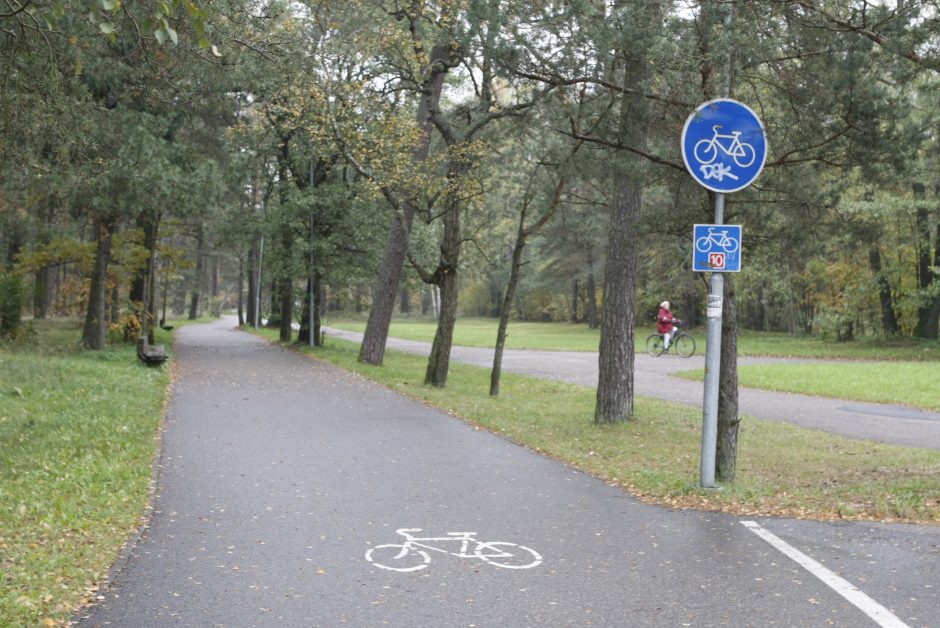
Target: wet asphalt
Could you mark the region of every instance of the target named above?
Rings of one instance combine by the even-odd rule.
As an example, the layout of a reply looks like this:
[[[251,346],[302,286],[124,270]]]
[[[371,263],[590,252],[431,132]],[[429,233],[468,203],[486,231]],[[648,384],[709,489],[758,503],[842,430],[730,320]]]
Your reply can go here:
[[[301,356],[233,328],[231,318],[216,323],[180,328],[175,346],[177,364],[158,467],[154,505],[148,525],[116,564],[101,602],[77,616],[79,627],[116,626],[406,626],[873,626],[880,607],[900,623],[880,625],[940,626],[940,528],[886,524],[828,523],[756,517],[762,527],[861,590],[874,605],[855,605],[742,524],[742,518],[716,513],[674,510],[642,503],[624,491],[334,367]],[[405,536],[436,539],[405,550]]]

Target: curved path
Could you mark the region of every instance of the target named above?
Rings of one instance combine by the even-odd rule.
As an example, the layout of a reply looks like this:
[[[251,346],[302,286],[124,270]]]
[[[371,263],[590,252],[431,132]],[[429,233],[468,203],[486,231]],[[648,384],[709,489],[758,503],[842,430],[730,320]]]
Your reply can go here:
[[[895,405],[875,404],[745,388],[739,389],[739,404],[741,414],[772,420],[780,420],[853,438],[940,450],[940,414]],[[636,394],[702,407],[703,383],[669,376],[676,372],[704,368],[704,356],[698,355],[685,359],[670,354],[655,358],[639,351],[636,355],[634,384]],[[596,387],[598,375],[598,353],[519,350],[504,350],[503,371]],[[451,353],[452,360],[492,368],[494,349],[454,346]],[[430,343],[389,338],[386,347],[426,355],[430,353]],[[739,365],[778,362],[811,361],[786,358],[756,358],[740,357]],[[363,334],[329,329],[327,335],[360,343]]]
[[[175,345],[176,361],[151,520],[115,568],[99,604],[76,617],[79,627],[383,627],[730,626],[940,627],[940,527],[864,523],[827,523],[770,518],[747,522],[721,513],[673,510],[641,503],[615,487],[356,376],[234,329],[230,320],[180,328]],[[382,552],[379,546],[404,543],[403,527],[441,539],[418,552]],[[494,542],[490,546],[447,540],[450,535]]]

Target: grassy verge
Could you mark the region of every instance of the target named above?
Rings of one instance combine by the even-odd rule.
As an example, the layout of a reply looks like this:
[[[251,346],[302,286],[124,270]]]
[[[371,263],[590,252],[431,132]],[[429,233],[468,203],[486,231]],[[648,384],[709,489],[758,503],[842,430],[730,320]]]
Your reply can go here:
[[[848,362],[843,361],[785,364],[767,364],[739,366],[738,373],[740,386],[868,402],[906,405],[932,411],[940,411],[940,364],[909,362]],[[704,370],[693,370],[678,375],[682,377],[701,381],[704,377]]]
[[[82,351],[78,346],[81,322],[43,321],[35,323],[37,333],[18,345],[0,344],[0,616],[2,625],[30,626],[57,625],[67,620],[107,572],[127,538],[140,523],[148,495],[153,460],[169,376],[167,368],[148,368],[139,363],[133,346],[117,346],[101,352]],[[160,330],[157,341],[169,344],[171,336]]]
[[[742,331],[739,338],[739,355],[816,358],[829,359],[940,361],[940,342],[906,338],[881,339],[867,338],[851,342],[838,343],[807,335]],[[593,330],[582,324],[511,322],[508,333],[507,348],[520,349],[580,351],[597,351],[599,344],[599,330]],[[464,318],[457,321],[454,343],[461,346],[494,347],[498,320],[486,318]],[[390,336],[410,340],[432,342],[436,328],[433,319],[417,317],[413,318],[399,318],[393,321],[390,331]],[[351,318],[341,318],[327,321],[327,325],[345,330],[362,332],[365,328],[365,321]],[[636,329],[637,348],[643,352],[646,337],[654,331],[653,326],[645,326]],[[690,332],[696,337],[698,353],[705,354],[705,329],[695,329]]]
[[[327,346],[314,351],[316,356],[552,456],[620,486],[649,501],[673,506],[706,508],[750,515],[765,514],[802,517],[895,520],[940,523],[940,452],[855,441],[782,423],[745,417],[741,425],[737,481],[718,494],[697,489],[701,414],[693,408],[642,398],[637,400],[635,420],[618,426],[598,426],[593,423],[594,390],[504,373],[498,400],[487,396],[489,370],[453,363],[447,387],[442,390],[422,385],[427,358],[393,351],[386,352],[384,367],[375,367],[357,363],[357,345],[330,339]],[[262,335],[275,340],[275,331],[262,330]]]

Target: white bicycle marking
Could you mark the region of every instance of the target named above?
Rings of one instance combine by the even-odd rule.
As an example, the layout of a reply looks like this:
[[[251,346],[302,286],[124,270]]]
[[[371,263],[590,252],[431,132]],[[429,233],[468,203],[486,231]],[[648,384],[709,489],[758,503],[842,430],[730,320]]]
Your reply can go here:
[[[752,145],[741,141],[742,131],[733,131],[727,135],[719,133],[720,125],[715,125],[713,129],[713,137],[709,139],[702,139],[693,146],[693,154],[700,164],[711,164],[722,153],[732,159],[736,165],[742,168],[746,168],[752,165],[756,158],[756,151]]]
[[[738,248],[739,242],[736,238],[729,236],[730,230],[726,229],[722,230],[717,227],[708,227],[708,235],[699,238],[695,243],[696,250],[700,252],[712,252],[719,248],[730,254],[735,252]]]
[[[513,543],[498,541],[480,541],[475,538],[476,532],[447,532],[445,537],[416,537],[409,533],[422,532],[421,528],[401,528],[395,531],[406,539],[404,543],[378,545],[369,549],[365,554],[366,560],[383,569],[401,572],[410,572],[424,569],[430,563],[431,557],[426,549],[463,558],[473,558],[480,559],[494,566],[509,569],[529,569],[541,564],[542,558],[538,553],[527,547]],[[451,551],[434,545],[447,542],[460,542],[459,551]]]

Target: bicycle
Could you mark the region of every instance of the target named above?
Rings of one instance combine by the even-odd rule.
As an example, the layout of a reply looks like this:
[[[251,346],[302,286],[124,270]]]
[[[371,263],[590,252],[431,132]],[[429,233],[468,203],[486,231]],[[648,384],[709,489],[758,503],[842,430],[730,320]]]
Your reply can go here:
[[[708,234],[696,240],[695,245],[696,250],[700,252],[710,252],[715,250],[711,245],[712,243],[716,246],[723,249],[728,254],[734,253],[738,248],[739,244],[739,240],[728,235],[730,230],[726,229],[722,230],[716,227],[707,227]]]
[[[663,335],[658,333],[651,334],[647,339],[646,344],[646,348],[649,355],[656,357],[674,349],[677,354],[685,358],[691,357],[695,353],[696,343],[694,337],[686,333],[677,325],[668,351],[664,347],[664,342]]]
[[[715,125],[713,129],[714,133],[712,138],[699,140],[693,147],[693,155],[698,162],[704,165],[712,163],[718,156],[720,151],[731,158],[740,168],[746,168],[752,165],[756,158],[756,151],[753,146],[740,140],[741,131],[734,131],[729,134],[719,134],[720,125]],[[726,146],[718,140],[729,140]]]
[[[493,541],[480,541],[475,538],[476,532],[447,532],[445,537],[414,537],[410,533],[423,531],[419,528],[403,528],[395,531],[407,539],[402,544],[383,544],[370,548],[365,555],[366,560],[383,569],[401,572],[411,572],[423,569],[430,563],[431,555],[423,550],[430,550],[463,558],[476,558],[495,566],[510,569],[525,569],[534,567],[542,563],[542,557],[532,549],[512,543]],[[455,553],[428,543],[459,542],[461,547]]]

